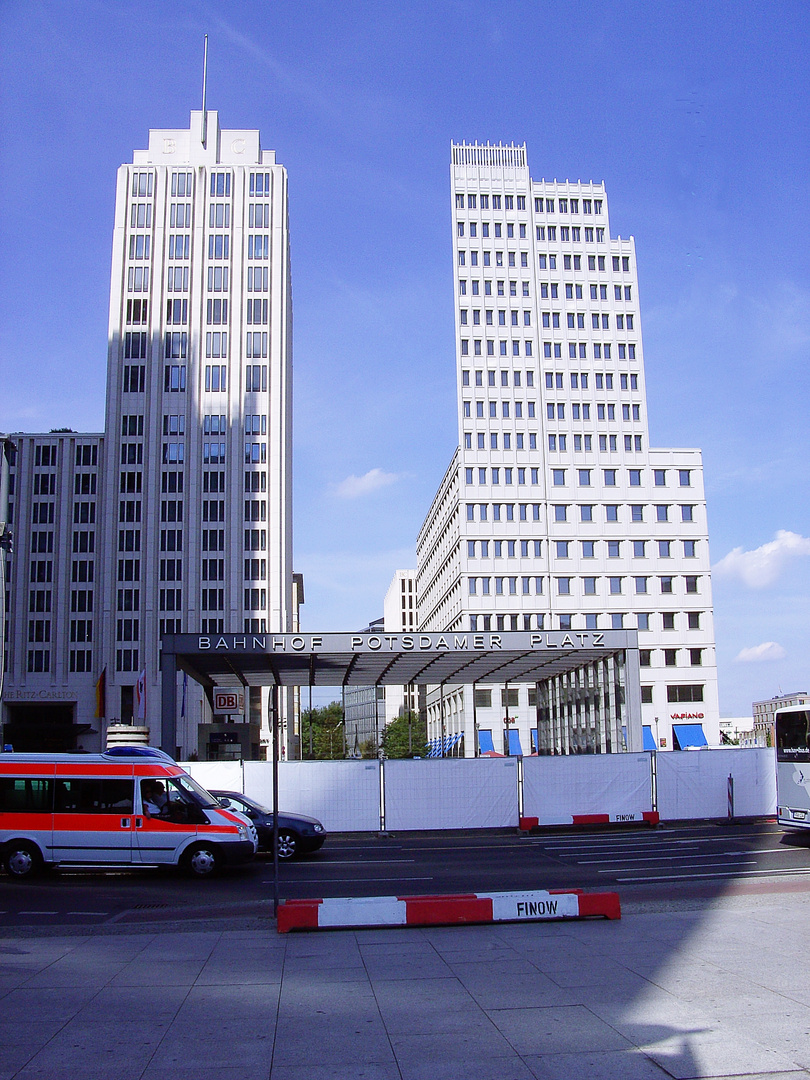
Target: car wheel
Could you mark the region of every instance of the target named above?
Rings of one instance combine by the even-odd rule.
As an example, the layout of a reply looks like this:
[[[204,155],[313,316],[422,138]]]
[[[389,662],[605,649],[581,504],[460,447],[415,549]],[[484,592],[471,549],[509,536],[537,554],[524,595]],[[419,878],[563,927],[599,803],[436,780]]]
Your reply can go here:
[[[41,853],[35,844],[25,841],[13,842],[7,847],[3,857],[4,866],[8,874],[12,879],[19,880],[36,876],[42,870],[43,862]]]
[[[219,867],[219,857],[214,845],[200,844],[190,849],[184,856],[183,863],[185,870],[193,876],[201,878],[213,876]]]
[[[278,837],[278,855],[280,859],[288,860],[295,858],[299,852],[300,844],[300,839],[296,833],[287,829],[279,830]]]

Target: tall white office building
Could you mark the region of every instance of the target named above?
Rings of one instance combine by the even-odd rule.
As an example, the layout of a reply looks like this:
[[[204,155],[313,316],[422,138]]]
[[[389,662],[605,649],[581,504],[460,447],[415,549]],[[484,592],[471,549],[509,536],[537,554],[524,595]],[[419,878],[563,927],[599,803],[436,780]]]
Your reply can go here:
[[[97,739],[103,740],[104,721],[113,718],[149,725],[152,743],[160,745],[160,641],[162,633],[291,632],[296,619],[291,558],[291,472],[292,340],[287,175],[272,151],[261,149],[258,130],[222,130],[216,111],[192,112],[189,129],[150,131],[148,145],[118,170],[112,252],[105,440],[91,446],[87,439],[43,438],[40,450],[22,438],[13,499],[18,552],[28,548],[28,527],[43,511],[40,495],[46,472],[83,468],[83,454],[92,453],[92,522],[68,502],[85,493],[64,484],[66,502],[46,524],[64,535],[49,538],[50,550],[86,552],[73,542],[92,544],[95,578],[92,590],[91,641],[82,642],[94,680],[106,671],[106,705]],[[44,708],[52,700],[72,709],[76,721],[87,720],[88,704],[74,693],[67,631],[71,588],[66,584],[63,598],[46,612],[51,640],[13,655],[6,689],[20,702],[31,692]],[[182,714],[178,719],[178,753],[259,755],[267,704],[259,689],[245,689],[245,717],[251,729],[248,737],[211,713],[210,704],[195,687],[181,691]],[[21,627],[33,585],[18,565],[15,610]],[[48,671],[36,657],[58,644],[64,655],[50,655]]]
[[[688,723],[693,740],[720,743],[707,523],[700,450],[650,448],[634,240],[611,236],[606,193],[603,184],[530,179],[524,146],[453,144],[451,172],[459,444],[419,534],[417,582],[420,629],[461,631],[638,629],[645,747],[678,748],[678,730]],[[468,756],[489,748],[511,753],[598,751],[577,728],[574,687],[568,736],[541,732],[539,748],[533,687],[449,688],[429,698],[430,736],[464,734],[453,744]]]
[[[192,112],[188,130],[150,130],[148,146],[118,171],[113,249],[108,356],[106,488],[119,493],[114,534],[105,549],[104,580],[117,582],[105,595],[103,635],[109,692],[126,711],[136,674],[145,670],[147,700],[158,701],[160,633],[244,631],[281,632],[292,630],[291,503],[291,297],[286,169],[275,161],[275,151],[262,151],[258,131],[221,129],[217,112]]]

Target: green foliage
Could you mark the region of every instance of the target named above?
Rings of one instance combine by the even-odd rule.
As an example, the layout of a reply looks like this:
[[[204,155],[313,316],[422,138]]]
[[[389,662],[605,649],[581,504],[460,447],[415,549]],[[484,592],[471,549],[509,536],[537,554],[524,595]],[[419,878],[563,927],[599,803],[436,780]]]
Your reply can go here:
[[[426,752],[425,745],[427,741],[426,720],[420,720],[418,713],[412,712],[406,712],[387,725],[382,736],[382,745],[386,757],[393,759],[411,758],[415,756],[425,757]]]
[[[373,738],[368,738],[359,744],[359,750],[361,758],[366,759],[376,759],[378,756],[378,752],[375,739]]]
[[[343,711],[339,702],[333,702],[325,707],[302,711],[300,720],[301,742],[301,755],[304,760],[336,760],[345,758],[345,738],[343,724]]]

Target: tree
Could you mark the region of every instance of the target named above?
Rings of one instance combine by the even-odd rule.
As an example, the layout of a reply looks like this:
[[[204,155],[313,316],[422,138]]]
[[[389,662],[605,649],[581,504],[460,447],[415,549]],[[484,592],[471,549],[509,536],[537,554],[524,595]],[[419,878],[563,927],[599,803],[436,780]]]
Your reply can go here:
[[[300,720],[301,742],[301,758],[307,760],[330,760],[343,759],[345,755],[345,741],[343,725],[343,710],[339,702],[333,702],[325,707],[302,711]]]
[[[417,713],[408,710],[386,726],[382,736],[382,746],[386,757],[393,759],[411,758],[415,756],[425,756],[427,739],[426,721],[421,719]]]

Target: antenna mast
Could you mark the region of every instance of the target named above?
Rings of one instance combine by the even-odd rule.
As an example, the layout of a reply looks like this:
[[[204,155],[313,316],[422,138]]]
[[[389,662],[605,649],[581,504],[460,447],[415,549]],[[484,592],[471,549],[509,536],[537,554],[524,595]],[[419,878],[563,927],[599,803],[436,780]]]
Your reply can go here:
[[[204,41],[204,55],[203,74],[202,97],[202,144],[205,149],[207,138],[207,114],[206,101],[207,79],[208,34],[205,34]]]

